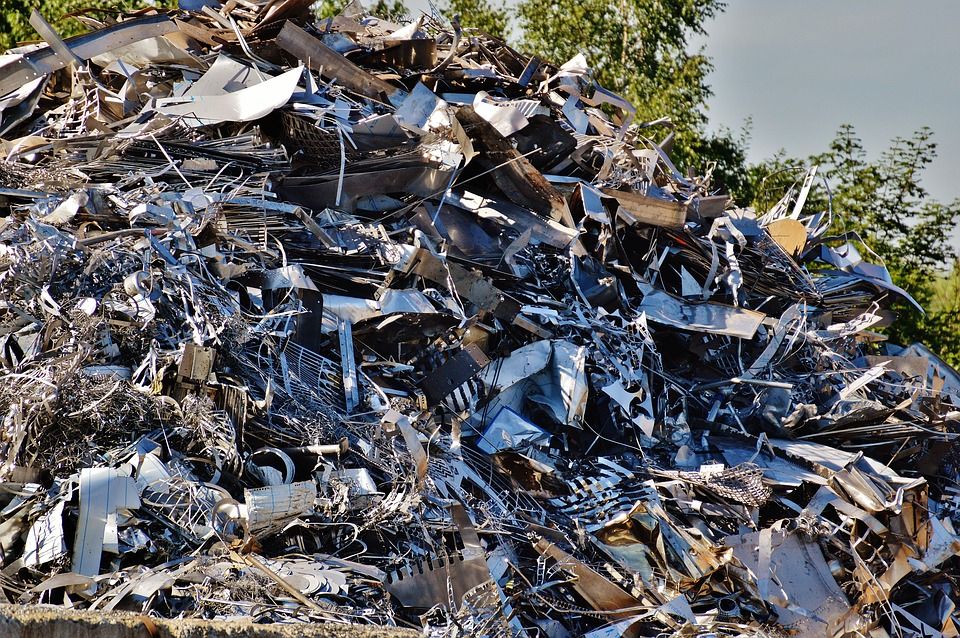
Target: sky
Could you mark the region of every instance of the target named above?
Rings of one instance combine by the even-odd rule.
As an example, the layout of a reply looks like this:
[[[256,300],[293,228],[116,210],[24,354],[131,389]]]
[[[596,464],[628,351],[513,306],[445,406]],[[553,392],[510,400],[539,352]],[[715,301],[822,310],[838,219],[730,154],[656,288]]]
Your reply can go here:
[[[948,201],[960,196],[960,126],[957,121],[960,110],[960,39],[955,31],[960,22],[960,3],[955,0],[924,0],[920,2],[881,0],[730,0],[726,11],[707,25],[706,51],[716,67],[709,80],[715,94],[708,104],[711,126],[723,125],[738,130],[748,116],[752,118],[749,160],[760,160],[782,148],[795,157],[825,150],[841,123],[853,124],[872,158],[880,154],[895,136],[908,136],[922,125],[932,127],[940,155],[923,177],[923,184],[935,198]]]

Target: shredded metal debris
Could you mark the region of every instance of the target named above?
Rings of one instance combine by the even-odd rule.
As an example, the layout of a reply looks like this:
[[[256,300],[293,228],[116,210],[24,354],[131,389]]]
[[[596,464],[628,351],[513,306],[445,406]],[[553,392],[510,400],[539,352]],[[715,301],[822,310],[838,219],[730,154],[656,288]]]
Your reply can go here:
[[[549,638],[643,636],[957,636],[960,376],[921,345],[891,345],[877,329],[894,320],[891,303],[909,299],[855,236],[832,236],[833,211],[807,211],[807,195],[819,182],[813,166],[770,212],[737,208],[705,174],[683,173],[670,161],[670,121],[638,122],[629,102],[597,85],[583,56],[556,67],[435,16],[400,25],[369,16],[355,3],[332,19],[314,21],[303,0],[242,0],[195,11],[143,11],[110,23],[84,18],[92,32],[65,41],[35,12],[32,22],[47,44],[12,50],[0,65],[0,206],[0,540],[3,595],[8,602],[189,618],[348,623],[418,628],[426,635]]]

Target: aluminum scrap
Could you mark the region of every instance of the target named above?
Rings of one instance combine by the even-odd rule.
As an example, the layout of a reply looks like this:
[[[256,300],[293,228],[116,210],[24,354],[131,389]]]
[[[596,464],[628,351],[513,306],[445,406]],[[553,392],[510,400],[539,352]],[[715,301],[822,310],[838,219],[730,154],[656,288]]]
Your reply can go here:
[[[426,635],[548,638],[640,636],[958,636],[960,376],[920,344],[892,345],[882,333],[895,300],[912,301],[856,237],[830,234],[834,211],[806,211],[807,196],[819,183],[813,166],[770,212],[737,207],[707,173],[681,172],[670,159],[670,119],[639,123],[629,102],[597,86],[583,55],[557,67],[432,14],[399,24],[367,15],[355,1],[334,19],[316,20],[301,0],[251,0],[195,11],[149,9],[108,24],[86,17],[91,33],[64,41],[36,14],[45,43],[10,51],[0,67],[0,210],[0,542],[4,601],[179,617],[366,624],[415,629]]]

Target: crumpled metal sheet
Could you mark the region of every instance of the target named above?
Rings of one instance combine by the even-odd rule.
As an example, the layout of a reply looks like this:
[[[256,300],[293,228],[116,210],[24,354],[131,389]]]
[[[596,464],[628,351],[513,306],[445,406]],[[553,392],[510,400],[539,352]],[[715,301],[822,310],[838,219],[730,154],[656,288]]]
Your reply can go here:
[[[138,16],[66,41],[36,15],[46,45],[13,52],[0,68],[0,440],[0,589],[8,601],[166,616],[416,627],[426,636],[955,636],[960,512],[960,376],[921,344],[891,345],[879,330],[892,318],[889,293],[905,295],[853,236],[830,236],[830,211],[805,211],[818,169],[811,166],[770,212],[736,208],[706,174],[678,170],[654,134],[670,121],[636,122],[632,104],[597,85],[582,54],[558,67],[431,14],[401,25],[366,15],[357,2],[329,21],[314,22],[302,0],[256,1]]]

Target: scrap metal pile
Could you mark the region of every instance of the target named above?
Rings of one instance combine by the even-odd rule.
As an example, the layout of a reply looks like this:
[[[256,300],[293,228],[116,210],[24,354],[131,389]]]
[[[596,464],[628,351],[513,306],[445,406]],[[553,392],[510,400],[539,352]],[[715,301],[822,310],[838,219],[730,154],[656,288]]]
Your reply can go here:
[[[682,635],[957,636],[959,472],[960,377],[924,348],[889,345],[877,330],[892,320],[890,305],[909,300],[853,236],[831,236],[832,211],[808,211],[804,201],[819,183],[812,167],[770,212],[737,208],[716,186],[710,172],[682,172],[670,161],[670,121],[638,122],[630,103],[595,84],[583,56],[556,67],[435,16],[400,25],[368,16],[355,4],[333,19],[315,20],[302,0],[231,0],[224,7],[82,18],[91,33],[65,41],[36,13],[32,21],[45,42],[9,53],[0,68],[0,197],[0,477],[0,589],[7,601],[183,617],[374,624],[418,629],[429,635],[549,638]]]

